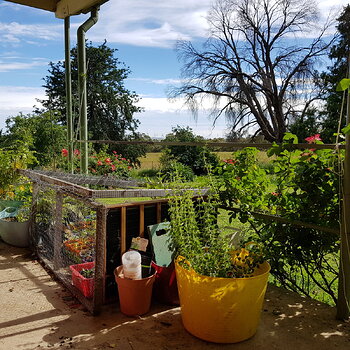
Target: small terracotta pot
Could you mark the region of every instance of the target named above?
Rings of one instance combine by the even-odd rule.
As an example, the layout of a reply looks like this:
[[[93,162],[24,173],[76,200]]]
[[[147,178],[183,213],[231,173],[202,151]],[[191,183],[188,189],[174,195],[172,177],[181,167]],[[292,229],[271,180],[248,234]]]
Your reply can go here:
[[[143,315],[149,311],[151,302],[152,293],[153,285],[156,275],[156,271],[150,276],[145,278],[134,280],[124,278],[123,271],[123,266],[118,266],[114,271],[115,279],[118,286],[119,299],[120,303],[120,309],[123,314],[130,316]]]

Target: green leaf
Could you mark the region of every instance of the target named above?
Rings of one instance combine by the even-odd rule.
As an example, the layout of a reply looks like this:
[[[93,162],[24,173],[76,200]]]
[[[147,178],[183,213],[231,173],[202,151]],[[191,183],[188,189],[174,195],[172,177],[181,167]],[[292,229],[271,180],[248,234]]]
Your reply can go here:
[[[350,79],[345,78],[343,79],[337,84],[336,91],[343,91],[349,88],[350,86]]]
[[[350,122],[347,126],[342,129],[342,132],[345,134],[349,134],[350,132]]]

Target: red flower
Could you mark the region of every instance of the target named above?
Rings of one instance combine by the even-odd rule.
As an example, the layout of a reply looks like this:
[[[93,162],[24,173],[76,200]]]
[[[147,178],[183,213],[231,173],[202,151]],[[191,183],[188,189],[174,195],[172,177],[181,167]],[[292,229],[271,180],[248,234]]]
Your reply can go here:
[[[116,166],[113,164],[111,164],[111,168],[113,172],[114,171],[116,170]]]
[[[106,158],[105,161],[105,163],[110,164],[111,163],[111,159],[110,158]]]
[[[67,157],[68,155],[68,150],[67,149],[63,149],[62,148],[61,153],[63,157]]]
[[[272,195],[277,197],[278,196],[281,194],[277,192],[271,192]]]
[[[321,137],[320,139],[320,134],[316,134],[311,136],[310,136],[304,139],[310,144],[315,143],[317,142],[315,141],[322,141]]]
[[[100,166],[104,164],[99,160],[97,162],[97,166],[98,165]]]
[[[74,155],[78,156],[79,154],[80,156],[80,151],[77,149],[74,150]]]
[[[232,164],[232,165],[236,163],[236,161],[232,159],[227,159],[223,161],[228,164]]]

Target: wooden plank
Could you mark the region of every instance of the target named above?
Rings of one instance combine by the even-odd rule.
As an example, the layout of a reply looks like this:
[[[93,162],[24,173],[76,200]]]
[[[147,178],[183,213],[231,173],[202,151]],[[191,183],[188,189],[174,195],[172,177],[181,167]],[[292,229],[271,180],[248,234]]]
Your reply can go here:
[[[4,0],[10,2],[22,5],[24,5],[40,9],[49,11],[54,12],[56,11],[56,7],[59,0]]]
[[[62,265],[62,261],[61,252],[62,242],[63,226],[62,219],[63,194],[60,192],[56,192],[56,196],[55,217],[55,225],[54,230],[53,245],[54,255],[53,259],[54,263],[54,268],[55,270],[59,269]]]
[[[64,189],[73,193],[74,194],[85,197],[90,198],[91,198],[94,191],[91,190],[82,186],[58,179],[53,177],[38,173],[34,171],[26,169],[27,170],[22,169],[18,171],[23,175],[26,176],[31,179],[38,182],[45,182],[49,184],[64,187]]]
[[[209,192],[209,188],[203,188],[201,189],[185,189],[181,190],[165,189],[136,189],[114,190],[96,190],[92,191],[92,196],[95,198],[129,198],[152,197],[165,197],[169,195],[176,194],[180,194],[183,192],[189,192],[187,191],[193,192],[193,196],[206,196]]]
[[[105,303],[106,269],[106,258],[107,254],[106,235],[106,226],[108,210],[102,208],[97,209],[95,247],[95,271],[93,303],[93,313],[95,314],[100,312],[103,304]]]
[[[286,218],[274,215],[272,215],[261,213],[250,211],[250,215],[257,218],[266,219],[271,221],[284,223],[307,228],[319,230],[323,232],[326,232],[339,235],[340,231],[338,229],[328,228],[330,227],[321,226],[314,224],[307,223],[302,221],[293,220]],[[223,209],[229,211],[240,212],[240,209],[236,207],[219,206],[220,209]]]
[[[146,205],[160,203],[167,203],[168,201],[168,199],[154,199],[152,200],[141,201],[135,202],[136,201],[131,202],[127,202],[112,204],[105,204],[104,206],[109,209],[125,207],[133,207],[138,206],[144,204]],[[94,203],[98,203],[100,202],[96,202]]]
[[[158,202],[156,205],[156,219],[157,223],[160,223],[162,220],[161,214],[162,206],[162,202]]]
[[[125,207],[121,207],[121,209],[120,232],[121,238],[120,236],[121,242],[121,255],[125,253],[126,249],[126,209],[128,209],[124,206]]]
[[[101,140],[89,140],[88,143],[107,144],[137,145],[147,145],[170,146],[203,146],[223,148],[231,147],[232,150],[245,148],[248,147],[254,147],[260,149],[269,149],[272,145],[269,143],[246,143],[224,142],[189,142],[167,141],[123,141]],[[337,145],[335,144],[304,144],[291,144],[291,149],[337,149],[335,148],[343,149],[346,147],[342,144]],[[86,142],[84,141],[78,141],[76,142]]]
[[[339,277],[338,290],[337,311],[336,318],[340,320],[348,320],[350,316],[350,136],[347,132],[345,142],[346,140],[345,147],[346,145],[344,164],[344,171],[342,188],[343,200],[341,221],[340,250]],[[347,95],[347,124],[350,124],[350,93],[348,90]],[[350,67],[350,55],[348,58],[348,71]]]
[[[139,207],[139,235],[140,237],[144,237],[144,221],[145,223],[144,216],[144,204],[141,204]]]
[[[32,190],[32,199],[30,213],[31,213],[30,218],[29,239],[29,244],[31,249],[35,252],[37,252],[37,245],[33,243],[35,242],[34,238],[34,234],[36,227],[37,204],[38,199],[39,187],[37,183],[33,181]]]

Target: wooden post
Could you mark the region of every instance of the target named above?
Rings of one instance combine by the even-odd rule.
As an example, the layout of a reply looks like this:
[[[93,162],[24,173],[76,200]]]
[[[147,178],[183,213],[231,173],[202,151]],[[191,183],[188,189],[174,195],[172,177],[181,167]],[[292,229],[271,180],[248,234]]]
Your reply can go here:
[[[336,317],[340,320],[347,320],[350,315],[350,136],[348,133],[346,136],[345,152],[344,167],[343,192],[343,203],[342,207],[341,230],[340,262],[338,292],[337,313]],[[350,124],[350,94],[348,89],[347,96],[347,124]],[[348,59],[348,63],[350,64],[350,59]]]
[[[36,252],[37,253],[37,242],[36,236],[34,240],[34,234],[36,229],[36,225],[37,205],[39,189],[39,185],[35,182],[33,182],[32,188],[32,192],[31,213],[30,219],[29,234],[29,242],[30,248]]]
[[[106,265],[106,248],[106,226],[108,210],[104,208],[97,208],[96,227],[96,232],[95,247],[96,251],[95,266],[94,289],[93,302],[93,314],[98,314],[101,310],[101,308],[105,301],[105,287]]]
[[[160,223],[162,218],[161,219],[161,215],[162,203],[159,203],[159,201],[156,205],[157,221],[157,223]]]
[[[125,253],[126,249],[126,207],[124,206],[122,207],[121,208],[121,225],[120,229],[121,239],[121,255]]]
[[[144,237],[144,206],[142,203],[139,207],[139,235],[140,237]]]
[[[63,200],[63,196],[62,192],[58,191],[56,194],[56,201],[55,220],[54,235],[53,239],[54,257],[54,270],[56,270],[60,268],[62,264],[61,252],[62,242],[63,229],[62,228],[63,223],[62,222]]]

